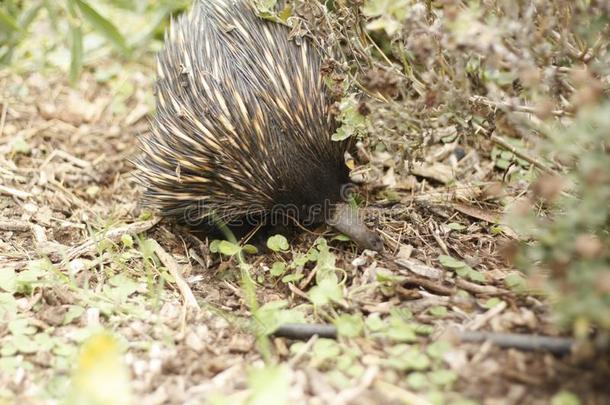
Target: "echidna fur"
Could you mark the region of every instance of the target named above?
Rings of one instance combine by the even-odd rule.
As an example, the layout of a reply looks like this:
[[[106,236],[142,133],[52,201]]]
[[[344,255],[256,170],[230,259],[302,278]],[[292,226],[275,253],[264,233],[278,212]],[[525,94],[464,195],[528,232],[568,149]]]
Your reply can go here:
[[[264,219],[289,207],[288,212],[300,222],[312,219],[308,210],[312,207],[324,207],[311,222],[323,222],[329,203],[340,201],[340,188],[349,181],[344,155],[348,143],[331,141],[336,125],[328,113],[330,103],[323,83],[320,55],[308,39],[291,40],[286,26],[259,19],[247,0],[196,0],[190,13],[173,21],[165,40],[165,47],[158,57],[157,112],[153,122],[151,135],[143,138],[141,143],[142,155],[136,162],[139,180],[146,188],[144,198],[146,204],[156,208],[179,223],[197,226],[209,224],[211,217],[230,223],[248,218]]]

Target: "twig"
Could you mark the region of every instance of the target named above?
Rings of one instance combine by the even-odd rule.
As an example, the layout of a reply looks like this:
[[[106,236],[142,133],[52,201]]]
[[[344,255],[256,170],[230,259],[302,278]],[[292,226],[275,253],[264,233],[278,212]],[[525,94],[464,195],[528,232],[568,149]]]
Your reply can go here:
[[[438,280],[442,278],[444,273],[440,270],[436,268],[427,265],[420,261],[416,259],[410,258],[399,258],[394,260],[396,264],[402,267],[407,269],[411,272],[419,276],[425,277],[431,279]]]
[[[415,285],[420,286],[431,292],[441,295],[450,296],[455,293],[455,289],[441,285],[438,280],[432,280],[424,278],[418,277],[406,277],[402,281],[401,285]]]
[[[555,173],[554,171],[543,163],[536,159],[530,156],[526,153],[518,150],[512,145],[507,142],[495,134],[491,134],[490,139],[495,143],[501,146],[522,159],[530,163],[539,169],[548,173]]]
[[[177,286],[184,299],[187,306],[193,308],[200,309],[199,305],[191,289],[188,284],[184,279],[182,275],[181,267],[172,256],[163,249],[160,244],[155,241],[154,244],[154,251],[161,262],[165,265],[169,272],[174,278]]]
[[[309,298],[306,294],[293,284],[289,282],[288,286],[291,291],[296,295],[306,300],[309,300]]]
[[[533,107],[522,105],[517,105],[509,103],[503,102],[499,102],[493,101],[481,96],[475,95],[470,98],[470,101],[487,106],[487,107],[496,108],[506,109],[510,111],[517,112],[521,112],[531,114],[536,114],[537,110]],[[570,116],[573,114],[563,110],[559,109],[557,110],[552,110],[550,113],[555,116]]]
[[[400,295],[401,297],[405,299],[412,300],[420,299],[422,296],[421,292],[417,290],[413,289],[408,289],[400,285],[397,285],[393,288],[395,288],[396,293]]]
[[[316,335],[322,338],[337,339],[337,330],[335,326],[330,324],[283,324],[272,334],[275,336],[298,340],[307,340]]]
[[[339,393],[335,399],[334,402],[338,404],[350,404],[355,402],[372,384],[375,380],[379,372],[379,366],[370,366],[364,373],[357,384],[353,387],[345,390]]]
[[[32,196],[32,194],[28,192],[12,188],[7,186],[1,185],[0,186],[0,194],[4,194],[20,198],[25,199]]]
[[[8,103],[6,100],[2,105],[2,114],[0,117],[0,138],[2,137],[5,125],[8,108]]]
[[[39,167],[44,167],[56,156],[61,158],[67,161],[80,168],[85,169],[89,168],[93,165],[91,163],[85,160],[76,157],[60,149],[55,149],[51,153]]]
[[[433,237],[445,255],[449,255],[449,252],[447,246],[443,240],[440,237],[439,233],[437,229],[434,229],[434,227],[431,222],[429,225],[429,229]]]
[[[488,310],[483,314],[479,315],[465,327],[469,330],[473,331],[477,330],[486,324],[489,320],[493,318],[505,310],[507,306],[506,302],[503,301]]]
[[[602,40],[608,37],[608,32],[610,28],[610,25],[607,24],[604,30],[600,33],[598,38],[595,44],[589,49],[585,53],[582,58],[582,61],[587,64],[596,56],[602,47],[608,43]]]
[[[457,278],[455,282],[456,286],[459,288],[475,294],[496,295],[503,295],[509,292],[493,286],[487,285],[482,285],[467,281],[461,278]]]
[[[10,219],[0,219],[0,230],[5,231],[15,231],[20,232],[29,231],[31,227],[31,224],[25,221]]]
[[[555,354],[562,355],[570,353],[574,344],[573,339],[556,337],[544,336],[528,334],[515,334],[487,332],[464,331],[459,334],[460,341],[468,343],[480,343],[488,341],[502,348],[513,348],[526,351],[546,351]]]
[[[414,393],[402,388],[379,379],[374,382],[374,387],[380,392],[382,392],[385,398],[390,400],[397,400],[397,402],[402,403],[414,405],[430,405],[432,403]]]
[[[155,218],[151,220],[138,222],[124,226],[109,230],[107,232],[94,235],[85,242],[78,246],[74,247],[67,252],[66,256],[59,265],[62,267],[75,258],[87,254],[94,252],[98,243],[102,239],[108,239],[114,242],[119,241],[122,236],[126,234],[136,234],[141,233],[155,226],[160,220],[160,218]]]
[[[292,368],[308,353],[309,353],[314,344],[318,339],[319,337],[318,335],[314,335],[306,342],[298,353],[288,361],[289,366]]]

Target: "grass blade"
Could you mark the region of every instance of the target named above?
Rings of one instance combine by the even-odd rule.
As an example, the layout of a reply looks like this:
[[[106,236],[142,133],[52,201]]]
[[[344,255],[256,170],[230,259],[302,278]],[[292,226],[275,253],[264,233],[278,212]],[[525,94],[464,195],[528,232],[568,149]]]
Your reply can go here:
[[[0,27],[4,28],[10,32],[16,32],[20,31],[20,29],[15,19],[10,15],[4,11],[5,10],[0,9]]]
[[[92,26],[116,46],[126,53],[130,52],[124,37],[112,23],[101,15],[92,7],[88,3],[83,0],[75,0],[75,2],[83,16]]]

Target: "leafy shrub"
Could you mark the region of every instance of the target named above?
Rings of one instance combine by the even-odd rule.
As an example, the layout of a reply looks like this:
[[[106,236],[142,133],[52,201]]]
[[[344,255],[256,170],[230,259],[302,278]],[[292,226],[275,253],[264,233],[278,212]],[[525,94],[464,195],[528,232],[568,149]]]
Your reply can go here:
[[[577,333],[585,333],[591,325],[610,331],[610,237],[608,225],[610,221],[610,125],[610,102],[580,112],[574,123],[561,130],[552,133],[543,144],[548,152],[569,168],[563,176],[542,175],[532,187],[532,195],[528,201],[519,205],[512,216],[514,227],[534,242],[523,247],[517,261],[518,265],[528,271],[538,286],[548,293],[555,304],[562,321],[575,327]],[[549,215],[538,215],[541,204],[548,208]]]

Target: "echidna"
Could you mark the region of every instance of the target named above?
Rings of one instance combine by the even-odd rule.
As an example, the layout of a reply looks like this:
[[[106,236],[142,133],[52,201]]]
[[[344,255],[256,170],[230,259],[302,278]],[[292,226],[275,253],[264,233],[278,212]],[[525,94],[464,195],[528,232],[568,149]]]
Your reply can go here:
[[[305,225],[326,222],[350,236],[363,247],[378,250],[382,247],[381,239],[363,225],[342,201],[342,190],[350,183],[344,155],[349,143],[331,141],[336,125],[328,112],[330,104],[321,75],[321,56],[308,40],[291,41],[285,26],[258,18],[249,0],[196,0],[190,13],[173,21],[157,61],[158,79],[156,86],[157,114],[153,121],[152,134],[142,139],[142,156],[136,160],[139,180],[145,187],[144,202],[179,223],[202,228],[221,221],[230,226],[266,223],[288,218]]]

